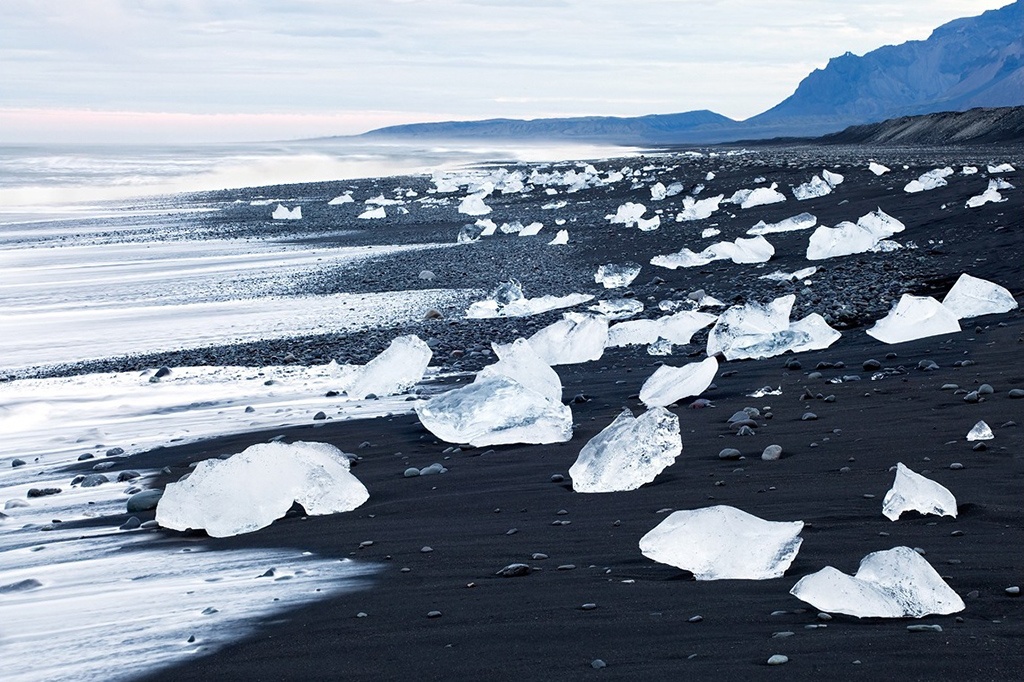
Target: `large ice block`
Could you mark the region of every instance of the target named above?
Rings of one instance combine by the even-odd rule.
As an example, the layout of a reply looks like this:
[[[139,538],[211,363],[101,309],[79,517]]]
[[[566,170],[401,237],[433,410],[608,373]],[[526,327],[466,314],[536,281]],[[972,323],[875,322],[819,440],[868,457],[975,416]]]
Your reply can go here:
[[[212,537],[226,537],[255,531],[284,516],[293,503],[300,503],[308,515],[323,515],[353,510],[369,498],[367,490],[349,470],[349,460],[339,449],[326,443],[295,442],[257,444],[227,459],[214,458],[200,462],[185,480],[167,485],[156,509],[156,520],[161,526],[175,530],[204,529]]]
[[[874,552],[864,557],[855,576],[849,576],[830,566],[800,579],[789,592],[823,612],[846,614],[859,617],[903,618],[907,617],[918,618],[932,614],[941,615],[959,612],[965,608],[963,601],[943,580],[930,564],[912,548],[899,546],[889,550]]]
[[[780,233],[808,229],[815,226],[817,222],[817,218],[809,213],[805,212],[785,219],[777,223],[766,223],[762,220],[746,231],[748,235],[762,235],[774,233]]]
[[[939,335],[960,332],[960,326],[955,313],[933,298],[904,294],[885,317],[877,321],[871,329],[867,330],[867,334],[884,343],[893,344]]]
[[[346,391],[349,397],[361,400],[370,394],[381,396],[397,394],[413,386],[421,380],[432,356],[432,350],[417,335],[408,335],[395,338],[385,350],[361,368],[346,386]]]
[[[762,235],[751,238],[738,238],[731,242],[719,242],[707,247],[701,253],[696,253],[685,247],[675,254],[654,256],[650,261],[652,265],[673,269],[703,266],[713,261],[729,259],[738,264],[743,264],[767,262],[776,253],[774,248]]]
[[[895,479],[891,489],[886,494],[883,501],[883,515],[893,521],[897,520],[904,511],[917,511],[923,514],[957,517],[957,504],[954,496],[949,490],[940,484],[913,471],[901,463],[898,463]]]
[[[878,209],[876,211],[865,215],[858,219],[856,224],[845,221],[832,228],[823,225],[818,227],[809,239],[806,257],[810,260],[817,260],[865,252],[874,249],[879,242],[905,229],[902,222]]]
[[[871,161],[868,168],[870,172],[877,176],[881,176],[885,173],[890,171],[890,168],[876,162]]]
[[[598,267],[594,277],[595,283],[601,284],[606,288],[618,288],[628,286],[638,275],[641,270],[641,266],[633,262],[627,262],[622,264],[605,264]]]
[[[718,208],[725,195],[720,194],[701,200],[697,200],[690,196],[683,197],[683,206],[676,216],[676,221],[679,222],[699,220],[708,218]]]
[[[645,381],[639,393],[640,400],[648,407],[667,406],[687,397],[699,396],[713,381],[718,369],[718,360],[712,356],[700,362],[690,363],[681,367],[662,365]]]
[[[781,192],[777,191],[777,183],[772,183],[771,187],[760,187],[752,190],[739,202],[742,209],[746,209],[759,206],[782,202],[786,201],[786,197]]]
[[[485,367],[477,373],[476,380],[481,381],[494,376],[504,376],[541,395],[550,401],[558,403],[562,398],[562,385],[559,377],[549,364],[539,357],[527,339],[520,338],[509,344],[492,343],[492,347],[499,361]]]
[[[1018,304],[1008,289],[992,282],[963,273],[943,299],[942,304],[953,312],[958,319],[968,318],[983,315],[1007,312],[1017,308]]]
[[[574,491],[584,493],[612,492],[634,490],[652,481],[667,467],[673,464],[682,449],[678,417],[662,407],[654,407],[635,419],[630,409],[625,409],[611,424],[591,439],[582,449],[576,461],[569,469]]]
[[[796,295],[790,295],[777,298],[767,305],[755,302],[729,308],[721,315],[709,334],[706,353],[710,356],[721,352],[728,360],[749,358],[758,359],[779,355],[788,351],[797,352],[826,348],[840,338],[840,333],[829,326],[820,315],[813,313],[798,321],[791,323],[789,319]]]
[[[802,201],[827,195],[831,193],[833,188],[830,183],[815,174],[810,181],[792,188],[793,195],[798,201]]]
[[[923,174],[917,179],[910,182],[904,187],[904,191],[908,193],[916,193],[930,190],[947,185],[946,177],[953,174],[954,170],[950,167],[945,167],[940,169],[934,169]]]
[[[640,549],[647,558],[692,572],[697,580],[745,579],[752,580],[763,580],[781,577],[798,554],[802,539],[799,535],[803,527],[803,521],[771,522],[730,506],[720,505],[689,511],[676,511],[640,539]]]
[[[538,331],[529,339],[529,343],[540,358],[550,365],[576,364],[599,359],[603,354],[607,342],[609,330],[607,317],[576,313],[564,313],[563,319]]]
[[[653,320],[640,320],[621,322],[612,326],[609,330],[607,345],[613,347],[628,345],[643,345],[655,343],[660,338],[665,339],[676,345],[687,345],[694,333],[716,321],[717,316],[703,312],[685,310]]]

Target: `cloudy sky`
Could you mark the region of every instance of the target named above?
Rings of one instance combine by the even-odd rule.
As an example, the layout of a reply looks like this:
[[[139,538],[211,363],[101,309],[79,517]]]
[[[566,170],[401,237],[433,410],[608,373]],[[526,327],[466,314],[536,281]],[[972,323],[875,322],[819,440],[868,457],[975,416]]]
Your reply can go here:
[[[859,55],[883,45],[925,38],[938,24],[1008,4],[1009,0],[634,0],[3,0],[0,4],[0,142],[59,141],[207,141],[260,140],[357,133],[394,123],[498,117],[528,118],[583,115],[636,115],[710,109],[739,120],[761,112],[791,94],[804,75],[847,50]]]

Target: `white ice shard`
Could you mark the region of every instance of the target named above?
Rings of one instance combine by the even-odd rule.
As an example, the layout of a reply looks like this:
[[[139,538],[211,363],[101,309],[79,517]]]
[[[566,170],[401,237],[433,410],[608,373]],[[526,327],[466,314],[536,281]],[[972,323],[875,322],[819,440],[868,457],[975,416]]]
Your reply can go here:
[[[548,242],[548,245],[567,245],[569,240],[569,234],[567,230],[563,229],[562,230],[558,230],[555,236],[552,240]]]
[[[957,503],[952,493],[942,485],[911,470],[900,462],[897,466],[895,479],[891,488],[884,496],[882,514],[893,521],[898,520],[904,511],[915,511],[926,514],[957,517]]]
[[[376,208],[366,210],[356,217],[359,219],[382,219],[387,217],[386,210],[382,205]]]
[[[652,320],[640,320],[621,322],[610,327],[607,344],[609,347],[652,344],[663,338],[676,345],[687,345],[693,334],[714,322],[718,316],[695,311],[684,310],[677,313]]]
[[[990,314],[1006,312],[1017,308],[1018,304],[1009,290],[995,283],[963,273],[943,299],[942,304],[953,312],[957,318],[961,319]]]
[[[432,356],[432,350],[417,335],[407,335],[395,338],[384,351],[371,360],[358,371],[346,385],[346,391],[349,397],[360,400],[371,394],[381,396],[398,394],[413,386],[421,380]]]
[[[751,190],[740,190],[735,193],[731,199],[733,203],[739,204],[742,209],[746,209],[754,207],[782,202],[786,200],[785,195],[777,191],[777,183],[772,183],[771,187],[761,187]]]
[[[802,521],[771,522],[730,506],[720,505],[688,511],[675,511],[640,539],[639,545],[642,553],[650,559],[692,572],[697,580],[745,579],[752,580],[763,580],[781,577],[795,558],[803,541],[799,535],[804,525]]]
[[[299,503],[308,515],[323,515],[353,510],[369,498],[367,490],[349,470],[349,459],[334,446],[324,443],[258,443],[227,459],[215,458],[199,462],[187,479],[167,484],[156,510],[156,519],[160,526],[174,530],[203,529],[212,537],[227,537],[255,531],[284,516],[294,503]]]
[[[772,273],[760,276],[759,279],[765,279],[775,281],[803,281],[817,272],[817,266],[811,266],[789,273],[782,271],[776,271]]]
[[[598,267],[594,277],[595,283],[601,284],[607,289],[625,287],[629,285],[638,275],[641,270],[641,266],[633,262],[627,262],[622,264],[605,264]]]
[[[293,209],[289,209],[281,204],[278,204],[272,213],[272,219],[277,220],[294,220],[301,219],[301,206],[297,206]]]
[[[666,197],[670,197],[675,196],[683,192],[685,186],[680,182],[672,182],[666,189]]]
[[[986,422],[982,420],[976,423],[968,433],[966,437],[967,441],[978,441],[991,440],[995,438],[994,433]]]
[[[466,224],[461,227],[456,240],[458,244],[467,244],[477,242],[481,237],[482,230],[477,224]]]
[[[490,219],[478,219],[474,224],[481,229],[480,235],[481,237],[494,235],[498,226]]]
[[[498,375],[510,378],[526,388],[535,392],[555,403],[560,403],[562,396],[562,385],[558,375],[536,352],[527,340],[520,338],[509,344],[492,343],[492,347],[499,361],[485,367],[477,373],[476,381],[482,381]]]
[[[827,182],[817,175],[814,175],[810,181],[792,188],[793,195],[798,201],[802,201],[827,195],[832,192],[832,186]]]
[[[415,409],[423,426],[442,440],[453,443],[468,443],[474,446],[483,446],[515,443],[544,444],[569,441],[572,435],[572,415],[569,407],[526,387],[514,379],[504,375],[493,375],[479,378],[469,385],[449,391],[417,404]]]
[[[957,314],[932,297],[923,297],[904,294],[885,317],[877,321],[871,329],[867,330],[867,334],[884,343],[893,344],[939,335],[960,332]]]
[[[353,203],[354,200],[350,193],[345,193],[334,198],[329,201],[327,205],[340,205],[348,203]]]
[[[700,362],[690,363],[681,367],[662,365],[645,381],[639,393],[640,400],[648,407],[667,406],[687,397],[698,396],[710,386],[718,370],[718,360],[712,356]]]
[[[603,316],[610,321],[626,319],[642,312],[644,308],[643,303],[633,298],[621,298],[598,301],[595,305],[589,306],[589,310],[593,311]]]
[[[871,251],[882,241],[905,229],[902,222],[878,209],[876,211],[865,215],[858,219],[856,224],[845,221],[832,228],[822,225],[816,229],[809,239],[806,256],[810,260],[819,260]]]
[[[518,234],[524,227],[520,221],[514,221],[512,222],[508,222],[501,224],[499,228],[500,232],[504,234]]]
[[[972,166],[964,165],[961,172],[964,175],[972,175],[978,173],[978,167]]]
[[[626,202],[618,207],[615,214],[606,216],[612,224],[622,224],[628,227],[641,219],[647,208],[642,204],[630,202]]]
[[[576,461],[569,470],[574,492],[597,493],[634,490],[652,481],[667,467],[673,464],[682,449],[678,417],[662,407],[656,407],[635,418],[629,409],[624,409],[611,424],[595,436],[582,448]]]
[[[832,172],[826,169],[823,169],[822,173],[822,177],[833,189],[844,181],[844,176],[840,174]]]
[[[758,359],[776,356],[788,351],[801,352],[806,350],[826,348],[840,338],[840,333],[828,326],[821,316],[813,313],[799,321],[791,323],[789,318],[796,296],[792,295],[777,298],[767,305],[754,302],[726,309],[708,335],[707,352],[709,356],[721,353],[729,360],[750,358]]]
[[[474,193],[463,198],[458,208],[458,212],[464,214],[472,216],[486,215],[491,213],[492,209],[484,203],[485,193]]]
[[[637,220],[636,227],[641,231],[652,231],[658,229],[661,223],[661,215],[656,215],[649,219],[645,219],[641,218]]]
[[[702,230],[701,234],[701,238],[708,238],[719,235],[722,231],[716,228],[710,227]]]
[[[683,198],[683,203],[682,208],[676,216],[676,221],[679,222],[699,220],[708,218],[713,212],[717,210],[725,195],[720,194],[701,200],[696,200],[692,197],[688,196]]]
[[[466,312],[466,317],[472,319],[484,319],[504,317],[517,317],[528,316],[562,308],[571,307],[592,300],[595,296],[587,294],[571,294],[559,297],[549,295],[535,298],[526,298],[519,283],[513,279],[499,285],[488,298],[471,304]]]
[[[564,314],[563,319],[540,330],[529,338],[529,343],[540,358],[550,365],[576,364],[599,359],[603,354],[608,337],[608,321],[606,317],[569,312]]]
[[[762,235],[774,233],[779,233],[804,230],[815,226],[817,222],[817,218],[809,213],[805,212],[798,215],[788,218],[776,223],[766,223],[762,220],[746,231],[748,235]]]
[[[883,165],[873,161],[869,163],[868,170],[877,176],[880,176],[887,172],[889,172],[891,169]]]
[[[523,227],[522,231],[519,231],[518,236],[522,237],[529,236],[534,236],[538,234],[543,227],[543,223],[539,222],[533,222]]]
[[[990,174],[1006,173],[1015,171],[1015,167],[1008,163],[1003,163],[996,165],[987,164],[987,172]]]
[[[830,566],[800,579],[789,592],[822,612],[841,613],[861,618],[870,617],[893,618],[918,618],[932,614],[941,615],[959,612],[965,608],[963,601],[942,579],[930,564],[912,548],[902,546],[869,554],[863,558],[855,576],[850,576]]]
[[[908,193],[916,193],[934,189],[944,186],[948,184],[945,178],[954,173],[953,169],[949,167],[938,169],[934,169],[923,174],[916,180],[910,182],[904,187],[904,191]]]
[[[658,182],[650,187],[651,199],[654,201],[660,201],[665,199],[667,195],[667,188],[663,183]]]
[[[1006,198],[1001,195],[999,191],[1002,188],[997,180],[990,180],[987,189],[981,194],[970,197],[965,203],[965,208],[976,208],[989,203],[1000,203],[1006,201]],[[1008,189],[1013,187],[1004,181],[1003,185],[1009,185]]]
[[[650,261],[652,265],[673,269],[703,266],[713,261],[728,259],[738,264],[743,264],[767,262],[775,254],[775,248],[761,235],[750,238],[738,238],[731,242],[718,242],[707,247],[698,254],[685,247],[678,252],[673,254],[655,256]]]

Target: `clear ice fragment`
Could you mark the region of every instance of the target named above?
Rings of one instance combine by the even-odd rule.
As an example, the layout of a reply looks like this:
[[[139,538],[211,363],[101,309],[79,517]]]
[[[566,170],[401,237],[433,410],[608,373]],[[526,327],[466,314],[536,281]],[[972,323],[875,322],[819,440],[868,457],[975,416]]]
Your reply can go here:
[[[706,351],[709,356],[721,353],[729,360],[750,358],[759,359],[779,355],[787,351],[800,352],[805,350],[826,348],[840,338],[840,333],[828,326],[821,316],[813,313],[798,321],[791,323],[789,317],[796,295],[790,295],[777,298],[767,305],[754,302],[729,308],[721,315],[709,334]]]
[[[817,175],[814,175],[810,181],[792,188],[793,194],[798,201],[802,201],[827,195],[831,193],[833,188],[829,183]]]
[[[371,394],[385,396],[401,393],[421,381],[432,356],[432,350],[417,335],[408,335],[395,338],[384,351],[358,370],[346,387],[348,396],[360,400]]]
[[[621,322],[610,327],[607,344],[609,348],[627,345],[645,345],[655,343],[661,338],[677,345],[688,344],[693,334],[714,322],[718,317],[711,314],[685,310],[653,320],[638,320]]]
[[[607,342],[609,329],[607,317],[576,313],[566,313],[561,320],[540,330],[530,337],[529,343],[540,358],[550,365],[576,364],[599,359],[603,354]]]
[[[681,367],[662,365],[645,381],[639,393],[640,400],[648,407],[667,406],[687,397],[699,396],[713,381],[718,369],[718,360],[712,356],[700,362],[690,363]]]
[[[963,273],[943,299],[942,304],[954,313],[958,319],[962,319],[984,315],[1006,312],[1017,308],[1018,304],[1009,290],[995,283]]]
[[[683,203],[682,208],[676,216],[676,221],[681,222],[699,220],[708,218],[713,212],[717,210],[725,195],[718,195],[701,200],[697,200],[689,196],[683,198]]]
[[[939,335],[960,332],[960,326],[955,313],[932,297],[923,297],[904,294],[885,317],[877,321],[871,329],[867,330],[867,334],[884,343],[893,344]]]
[[[869,163],[869,171],[875,175],[880,176],[887,172],[889,172],[891,169],[883,165],[873,161]]]
[[[881,241],[905,229],[903,223],[879,209],[859,218],[856,224],[845,221],[832,228],[823,225],[818,227],[810,237],[806,253],[808,260],[818,260],[870,251]]]
[[[916,193],[930,190],[947,185],[946,177],[953,174],[953,169],[949,166],[944,168],[931,170],[921,175],[917,180],[913,180],[904,187],[904,191],[908,193]]]
[[[766,223],[762,220],[746,231],[748,235],[761,235],[804,230],[814,227],[817,223],[817,218],[809,213],[805,212],[795,216],[785,219],[777,223]]]
[[[776,253],[774,248],[762,235],[751,238],[738,238],[731,242],[719,242],[707,247],[701,253],[696,253],[685,247],[675,254],[654,256],[650,261],[652,265],[673,269],[704,266],[712,261],[728,259],[738,264],[743,264],[767,262]]]
[[[272,213],[272,219],[277,220],[294,220],[301,219],[301,206],[297,206],[293,209],[289,209],[281,204],[278,204]]]
[[[607,264],[599,266],[594,276],[595,283],[601,284],[607,289],[625,287],[629,285],[638,275],[641,270],[641,266],[633,262],[627,262],[623,264]]]
[[[957,517],[957,506],[955,498],[951,492],[940,484],[913,471],[901,463],[898,463],[895,479],[891,489],[885,494],[882,514],[894,522],[906,511],[917,511],[923,514]]]
[[[662,407],[656,407],[635,418],[630,410],[626,409],[608,426],[586,444],[569,471],[574,491],[584,493],[614,492],[634,490],[652,481],[667,467],[673,464],[682,449],[678,417]]]
[[[599,301],[594,305],[590,306],[589,309],[605,317],[610,321],[626,319],[642,312],[644,308],[643,303],[634,298],[620,298]]]
[[[969,432],[965,438],[969,441],[978,441],[991,440],[995,438],[994,433],[986,422],[982,420],[976,423]]]

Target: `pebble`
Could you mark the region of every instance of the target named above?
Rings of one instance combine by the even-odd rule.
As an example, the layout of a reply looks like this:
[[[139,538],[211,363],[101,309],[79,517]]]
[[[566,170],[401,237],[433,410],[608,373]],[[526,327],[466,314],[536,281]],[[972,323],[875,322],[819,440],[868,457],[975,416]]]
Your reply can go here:
[[[978,387],[977,391],[979,395],[990,395],[995,393],[994,389],[991,385],[987,383],[983,383]]]
[[[802,415],[801,420],[804,421],[816,420],[818,418],[816,414],[812,412],[807,412]]]
[[[421,553],[429,553],[434,551],[432,547],[428,546],[424,546],[420,549]]]
[[[123,523],[123,524],[119,526],[119,530],[130,530],[138,528],[141,526],[141,521],[137,516],[132,516]]]
[[[700,615],[695,615],[688,619],[689,624],[690,623],[698,623],[703,621],[703,617]]]
[[[1011,586],[1004,590],[1007,595],[1014,596],[1019,596],[1021,591],[1019,586]]]
[[[431,619],[436,618],[438,618],[442,616],[442,612],[438,610],[432,610],[427,613],[427,618]]]
[[[739,428],[736,435],[739,436],[753,436],[757,434],[749,425],[744,425]]]
[[[761,458],[765,461],[775,461],[780,459],[783,451],[781,445],[773,444],[766,447],[763,452]]]
[[[779,631],[772,634],[772,638],[780,638],[778,639],[785,638],[795,636],[795,632],[791,631]]]
[[[1008,392],[1008,396],[1013,399],[1019,399],[1024,398],[1024,389],[1020,389],[1014,388],[1016,389],[1012,389]]]
[[[416,477],[420,476],[420,470],[415,467],[409,467],[404,471],[403,476],[408,478],[412,477]]]
[[[323,411],[319,411],[313,416],[312,420],[326,420],[327,418],[327,414]]]
[[[767,665],[781,665],[789,662],[789,660],[787,656],[779,654],[775,654],[770,657],[767,661]]]
[[[963,463],[955,462],[949,465],[950,470],[962,470],[964,467]]]
[[[601,659],[594,659],[591,663],[591,667],[595,669],[601,669],[607,667],[607,663]]]
[[[30,488],[25,495],[29,498],[35,498],[58,494],[63,490],[59,488],[50,487],[46,488]]]
[[[971,403],[976,403],[980,402],[980,397],[978,391],[972,391],[963,396],[964,402]]]
[[[960,388],[958,385],[953,383],[945,383],[947,384],[943,384],[940,390],[952,390],[954,391]]]
[[[595,603],[583,603],[580,608],[583,610],[593,610],[597,608],[597,604]]]
[[[565,479],[563,475],[561,474],[554,474],[550,477],[550,481],[553,483],[560,483],[564,481]]]
[[[872,371],[881,369],[882,365],[880,362],[874,359],[870,359],[863,362],[862,366],[865,371]]]
[[[21,459],[14,459],[11,463],[11,467],[14,468],[20,467],[26,465],[25,461]]]
[[[723,460],[737,460],[742,456],[740,451],[734,448],[723,448],[719,454],[719,458]]]
[[[907,630],[911,632],[943,632],[941,625],[935,624],[919,624],[917,625],[911,625],[907,626]]]
[[[922,360],[918,363],[917,368],[918,370],[927,371],[933,371],[939,369],[939,365],[931,360]]]
[[[532,560],[545,560],[549,558],[547,554],[541,553],[534,553],[530,556]]]
[[[529,575],[532,569],[529,565],[522,563],[514,563],[506,566],[499,570],[495,575],[501,577],[520,577]]]
[[[134,513],[155,509],[161,498],[163,493],[161,490],[144,490],[129,497],[126,503],[127,512]]]

